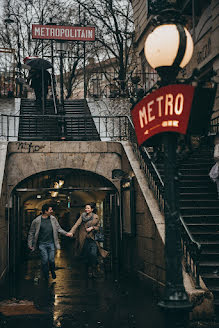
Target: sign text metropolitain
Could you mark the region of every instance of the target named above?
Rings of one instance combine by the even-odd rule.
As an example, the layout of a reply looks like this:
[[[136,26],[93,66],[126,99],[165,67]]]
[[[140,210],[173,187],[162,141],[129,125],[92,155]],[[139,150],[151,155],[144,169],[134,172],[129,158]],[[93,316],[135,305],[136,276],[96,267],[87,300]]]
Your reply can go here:
[[[84,27],[78,26],[71,26],[49,25],[39,25],[33,24],[32,27],[32,38],[35,39],[47,39],[75,41],[95,41],[95,27],[88,26]]]

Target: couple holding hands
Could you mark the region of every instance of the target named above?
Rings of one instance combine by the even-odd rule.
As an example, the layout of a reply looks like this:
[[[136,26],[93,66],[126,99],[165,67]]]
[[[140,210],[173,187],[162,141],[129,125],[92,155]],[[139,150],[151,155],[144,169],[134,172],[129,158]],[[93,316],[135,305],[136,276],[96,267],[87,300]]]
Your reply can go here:
[[[78,255],[82,255],[87,265],[89,277],[96,277],[98,269],[98,255],[104,258],[108,256],[109,253],[100,246],[99,242],[95,240],[95,234],[100,228],[100,220],[96,212],[95,204],[91,203],[85,205],[85,209],[69,232],[62,229],[57,220],[52,214],[53,212],[52,206],[48,204],[44,204],[42,207],[42,214],[33,220],[28,235],[28,246],[33,252],[38,245],[40,253],[43,276],[45,280],[48,280],[50,270],[53,279],[56,279],[55,266],[55,249],[60,249],[60,245],[58,239],[58,232],[68,237],[73,237],[77,229],[79,230],[78,237],[76,240],[76,247]]]

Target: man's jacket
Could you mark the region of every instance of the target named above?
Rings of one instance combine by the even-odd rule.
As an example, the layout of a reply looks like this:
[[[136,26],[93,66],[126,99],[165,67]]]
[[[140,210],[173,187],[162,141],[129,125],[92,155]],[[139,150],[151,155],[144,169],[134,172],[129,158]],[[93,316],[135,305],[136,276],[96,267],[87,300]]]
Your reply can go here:
[[[28,238],[28,247],[33,247],[35,251],[36,248],[39,235],[40,228],[42,217],[41,215],[40,215],[33,220],[29,231]],[[53,230],[54,243],[56,248],[59,249],[60,249],[60,245],[58,239],[58,232],[64,235],[66,235],[67,232],[66,231],[62,229],[57,220],[54,216],[50,216],[50,218]]]

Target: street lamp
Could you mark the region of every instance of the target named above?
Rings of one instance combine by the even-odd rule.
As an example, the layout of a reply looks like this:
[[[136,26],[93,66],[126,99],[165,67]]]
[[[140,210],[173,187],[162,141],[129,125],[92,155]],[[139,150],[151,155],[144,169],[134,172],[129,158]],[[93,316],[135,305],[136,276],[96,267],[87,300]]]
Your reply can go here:
[[[165,311],[165,327],[172,328],[178,327],[179,328],[188,326],[189,318],[189,312],[191,309],[191,305],[184,287],[182,272],[182,256],[179,213],[179,208],[178,175],[176,164],[176,156],[177,134],[173,132],[166,132],[163,136],[165,158],[164,163],[164,191],[165,207],[164,211],[165,215],[165,251],[166,273],[166,280],[164,298],[159,304]],[[180,21],[178,13],[174,10],[169,8],[162,11],[157,19],[157,23],[155,28],[148,36],[145,43],[145,55],[148,62],[152,68],[156,69],[161,78],[160,84],[163,86],[176,83],[176,78],[181,68],[188,64],[192,56],[193,50],[193,42],[190,34]]]
[[[163,84],[168,83],[168,84],[173,83],[181,68],[183,68],[187,65],[191,58],[193,53],[193,42],[192,38],[190,34],[186,28],[180,24],[163,24],[156,27],[148,36],[145,43],[145,55],[148,62],[152,68],[156,69],[161,78]]]

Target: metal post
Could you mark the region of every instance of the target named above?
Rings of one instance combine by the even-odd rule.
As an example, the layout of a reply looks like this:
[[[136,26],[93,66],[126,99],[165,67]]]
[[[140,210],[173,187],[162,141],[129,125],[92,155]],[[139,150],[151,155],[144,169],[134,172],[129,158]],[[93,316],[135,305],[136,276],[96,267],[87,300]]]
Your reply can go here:
[[[64,96],[63,81],[63,51],[60,51],[60,97],[61,109],[63,115],[64,113]]]
[[[83,47],[83,55],[84,59],[83,57],[84,61],[83,65],[84,77],[84,100],[86,99],[87,91],[86,75],[86,45],[84,40]],[[86,24],[86,17],[84,12],[84,27]],[[80,13],[79,14],[80,16]]]
[[[87,90],[86,75],[86,48],[85,41],[83,45],[84,59],[83,67],[84,75],[84,99],[86,99]]]
[[[18,36],[17,34],[18,40],[18,64],[17,64],[19,75],[19,96],[21,99],[22,94],[22,90],[21,75],[21,67],[20,52],[21,45],[20,42],[19,28],[18,21],[17,24],[18,32],[17,30]]]
[[[164,300],[158,304],[165,310],[165,328],[183,328],[188,327],[189,321],[189,312],[191,309],[191,305],[189,302],[188,297],[183,284],[182,267],[182,257],[181,240],[179,220],[179,201],[178,178],[178,173],[176,163],[176,157],[177,135],[171,132],[164,135],[164,151],[165,155],[164,166],[164,178],[165,216],[165,250],[166,272],[166,282]]]
[[[42,86],[42,103],[43,115],[45,115],[45,84],[44,75],[44,71],[43,66],[41,70]]]

